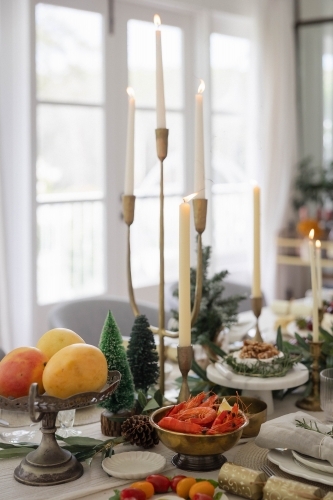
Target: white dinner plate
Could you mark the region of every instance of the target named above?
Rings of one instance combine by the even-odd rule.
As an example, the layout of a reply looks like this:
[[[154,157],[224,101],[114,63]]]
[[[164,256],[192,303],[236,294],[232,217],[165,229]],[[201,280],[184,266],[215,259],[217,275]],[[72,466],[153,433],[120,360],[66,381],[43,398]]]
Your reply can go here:
[[[310,468],[316,470],[331,474],[333,473],[333,466],[328,461],[324,460],[317,459],[300,453],[293,450],[291,450],[293,455],[296,460],[305,466]]]
[[[102,462],[102,467],[106,473],[114,477],[126,479],[141,479],[151,474],[154,474],[162,471],[166,464],[166,458],[158,454],[150,452],[134,451],[129,452],[123,452],[104,459]]]
[[[294,476],[300,477],[308,480],[313,481],[331,486],[333,486],[333,476],[326,473],[320,471],[316,472],[298,463],[293,457],[291,450],[281,451],[274,450],[270,450],[267,455],[267,458],[273,463],[277,465],[283,471]]]

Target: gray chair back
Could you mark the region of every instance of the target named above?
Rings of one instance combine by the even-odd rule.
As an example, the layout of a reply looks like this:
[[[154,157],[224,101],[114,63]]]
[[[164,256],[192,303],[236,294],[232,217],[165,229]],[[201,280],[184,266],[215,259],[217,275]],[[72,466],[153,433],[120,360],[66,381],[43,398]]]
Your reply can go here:
[[[104,297],[84,299],[72,301],[60,304],[56,306],[50,311],[49,318],[49,327],[54,328],[61,327],[68,328],[74,331],[84,339],[87,343],[98,346],[101,331],[109,309],[111,311],[123,336],[130,336],[134,321],[134,317],[129,302],[125,299],[113,297],[108,297]],[[146,315],[151,325],[158,326],[158,308],[153,304],[142,302],[138,304],[139,312]],[[171,315],[166,314],[166,323]]]

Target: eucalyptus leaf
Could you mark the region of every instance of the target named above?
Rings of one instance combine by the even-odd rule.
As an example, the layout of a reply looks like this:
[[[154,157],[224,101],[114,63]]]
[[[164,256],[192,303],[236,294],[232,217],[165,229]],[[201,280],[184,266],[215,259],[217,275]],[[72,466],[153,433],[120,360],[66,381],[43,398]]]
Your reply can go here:
[[[282,337],[281,326],[279,326],[277,332],[276,343],[278,350],[284,352],[284,348],[283,341]]]
[[[102,442],[104,441],[93,438],[88,437],[74,436],[65,438],[61,436],[56,434],[56,438],[70,445],[87,446],[94,446],[99,445],[104,443]]]
[[[144,395],[142,391],[138,391],[138,401],[142,409],[143,408],[145,407],[147,403],[147,399],[145,395]]]
[[[143,409],[143,411],[150,411],[160,407],[160,406],[154,398],[151,398]]]
[[[310,351],[310,347],[308,343],[297,333],[295,333],[295,337],[298,343],[304,350],[309,352]]]
[[[159,407],[162,407],[163,405],[163,395],[159,388],[154,394],[153,397],[156,401],[158,403]]]
[[[114,494],[113,496],[108,499],[110,500],[120,500],[120,491],[116,489],[114,490]]]
[[[0,450],[0,459],[3,458],[10,458],[22,456],[26,456],[29,452],[34,451],[34,448],[29,448],[25,446],[23,447],[18,447],[10,449],[6,449]]]

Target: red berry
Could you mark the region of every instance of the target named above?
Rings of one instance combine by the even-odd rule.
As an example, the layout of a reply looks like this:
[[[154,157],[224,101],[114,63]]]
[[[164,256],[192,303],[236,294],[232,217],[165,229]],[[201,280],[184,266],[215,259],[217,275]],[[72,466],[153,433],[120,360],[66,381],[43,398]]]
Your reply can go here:
[[[175,475],[171,480],[171,485],[170,483],[171,488],[175,493],[176,491],[177,485],[179,481],[188,476],[182,475]]]

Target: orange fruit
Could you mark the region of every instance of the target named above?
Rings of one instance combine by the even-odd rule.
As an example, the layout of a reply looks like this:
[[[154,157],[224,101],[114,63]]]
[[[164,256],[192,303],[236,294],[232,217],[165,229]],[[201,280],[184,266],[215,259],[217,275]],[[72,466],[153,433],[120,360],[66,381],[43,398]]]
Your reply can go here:
[[[213,498],[215,489],[213,485],[208,481],[199,481],[192,485],[189,491],[189,496],[191,500],[192,500],[195,494],[198,493],[205,494]]]
[[[142,490],[146,495],[147,500],[148,499],[154,495],[154,489],[153,484],[147,481],[138,481],[134,483],[129,487]]]
[[[189,495],[189,492],[192,486],[196,483],[196,479],[192,477],[187,477],[185,478],[180,480],[177,485],[176,490],[177,495],[182,498],[187,499]]]

